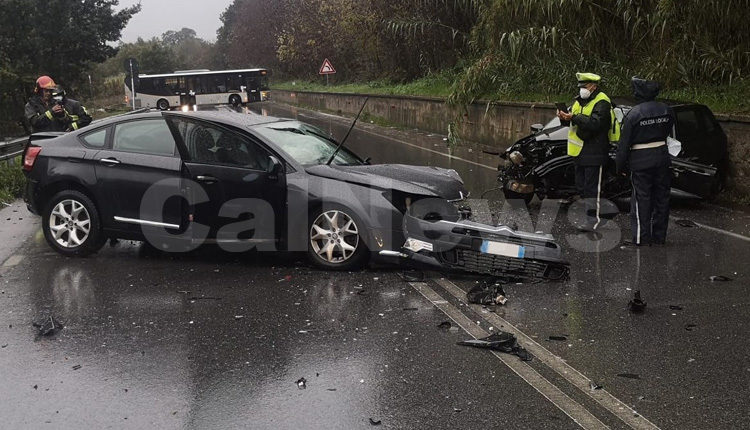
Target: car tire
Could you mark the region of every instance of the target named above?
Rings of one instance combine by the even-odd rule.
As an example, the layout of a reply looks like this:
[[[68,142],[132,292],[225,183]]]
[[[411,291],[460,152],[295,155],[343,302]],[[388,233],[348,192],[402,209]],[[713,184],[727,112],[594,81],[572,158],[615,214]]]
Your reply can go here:
[[[88,196],[76,190],[65,190],[57,193],[50,200],[43,214],[42,227],[45,238],[50,246],[59,253],[68,256],[85,256],[98,251],[107,242],[101,230],[101,223],[97,208]]]
[[[234,94],[229,97],[229,102],[231,105],[236,107],[237,106],[241,105],[241,99],[239,95]]]
[[[339,206],[330,206],[312,211],[308,225],[308,256],[313,265],[328,270],[352,270],[362,267],[366,262],[369,256],[369,251],[363,237],[367,228],[350,209]]]
[[[164,100],[163,98],[158,100],[156,105],[158,109],[163,111],[168,110],[170,106],[169,102],[165,99]]]

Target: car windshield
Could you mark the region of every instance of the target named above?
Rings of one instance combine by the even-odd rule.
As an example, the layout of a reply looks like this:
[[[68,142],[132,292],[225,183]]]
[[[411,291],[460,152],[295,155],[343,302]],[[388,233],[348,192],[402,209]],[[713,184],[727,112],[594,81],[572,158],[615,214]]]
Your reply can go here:
[[[277,145],[297,162],[304,166],[325,164],[334,152],[338,144],[334,139],[326,135],[322,130],[307,124],[292,122],[286,123],[276,123],[256,128],[256,132]],[[364,164],[362,160],[345,148],[341,148],[332,162],[337,165],[359,165]]]

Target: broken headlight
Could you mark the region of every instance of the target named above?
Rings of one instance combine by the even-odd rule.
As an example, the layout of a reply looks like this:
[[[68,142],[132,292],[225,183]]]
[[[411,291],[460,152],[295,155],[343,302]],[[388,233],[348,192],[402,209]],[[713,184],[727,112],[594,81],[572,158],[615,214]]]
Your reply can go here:
[[[509,154],[509,158],[512,163],[516,165],[520,165],[525,161],[524,157],[522,153],[518,151],[513,151]]]

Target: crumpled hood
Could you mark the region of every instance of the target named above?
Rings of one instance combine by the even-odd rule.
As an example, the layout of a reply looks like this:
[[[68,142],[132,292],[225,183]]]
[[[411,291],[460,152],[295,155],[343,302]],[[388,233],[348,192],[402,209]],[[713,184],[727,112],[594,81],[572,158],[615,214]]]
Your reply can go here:
[[[307,173],[316,176],[384,189],[392,189],[411,194],[427,195],[449,199],[457,199],[468,194],[460,177],[454,170],[435,167],[394,164],[375,165],[350,166],[324,165],[312,166],[305,169]]]
[[[642,79],[633,77],[631,81],[633,95],[638,102],[649,101],[655,99],[659,93],[660,89],[659,83],[655,81]]]

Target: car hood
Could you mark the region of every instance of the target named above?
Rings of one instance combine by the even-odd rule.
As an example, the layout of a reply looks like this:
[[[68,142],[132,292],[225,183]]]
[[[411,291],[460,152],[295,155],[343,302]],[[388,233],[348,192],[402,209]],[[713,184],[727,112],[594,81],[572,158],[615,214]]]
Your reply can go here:
[[[436,167],[404,165],[400,164],[381,164],[377,165],[347,166],[325,165],[311,166],[306,168],[306,172],[311,175],[384,189],[396,190],[411,194],[426,195],[450,199],[457,199],[467,195],[463,182],[455,170]]]

